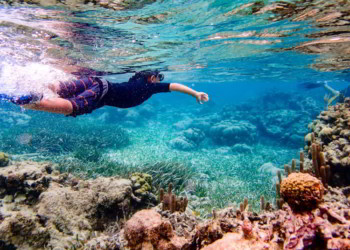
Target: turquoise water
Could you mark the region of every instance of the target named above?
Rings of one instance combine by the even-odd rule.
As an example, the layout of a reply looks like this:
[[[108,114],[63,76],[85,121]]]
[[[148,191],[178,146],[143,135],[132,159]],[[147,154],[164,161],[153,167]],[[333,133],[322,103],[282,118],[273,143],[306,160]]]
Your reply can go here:
[[[209,94],[210,102],[200,105],[191,97],[176,93],[156,95],[139,107],[126,110],[105,107],[90,114],[74,118],[26,110],[2,101],[0,108],[0,150],[12,154],[14,159],[52,160],[58,163],[62,170],[76,172],[88,177],[117,174],[125,176],[134,171],[147,171],[153,174],[156,185],[164,185],[170,181],[177,183],[177,192],[190,196],[195,195],[203,199],[193,208],[203,211],[241,201],[247,196],[255,208],[262,194],[273,204],[275,172],[296,157],[304,146],[304,136],[308,131],[307,125],[324,109],[324,88],[306,90],[299,87],[302,82],[327,83],[338,90],[344,88],[349,78],[347,59],[339,48],[347,45],[347,41],[340,43],[336,47],[328,41],[316,48],[304,44],[322,38],[347,38],[339,27],[346,30],[347,24],[337,26],[333,21],[330,25],[323,25],[322,19],[300,18],[303,13],[296,11],[289,15],[271,11],[263,11],[262,6],[273,6],[275,1],[257,2],[253,7],[245,4],[254,3],[249,1],[157,1],[143,5],[133,5],[118,11],[89,5],[73,7],[59,5],[44,7],[31,5],[5,6],[0,7],[0,57],[1,61],[0,86],[1,93],[27,93],[32,90],[41,91],[49,98],[48,84],[93,71],[113,82],[126,81],[136,71],[148,69],[159,69],[165,74],[165,82],[178,82]],[[304,10],[310,7],[307,3],[298,2]],[[322,9],[322,3],[313,7]],[[331,30],[337,28],[337,33]]]

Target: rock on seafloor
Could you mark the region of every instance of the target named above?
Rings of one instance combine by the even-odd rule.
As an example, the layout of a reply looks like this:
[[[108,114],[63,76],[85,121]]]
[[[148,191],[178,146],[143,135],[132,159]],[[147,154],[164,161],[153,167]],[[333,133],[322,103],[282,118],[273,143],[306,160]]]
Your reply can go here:
[[[124,235],[128,243],[127,247],[130,247],[130,249],[143,249],[149,246],[151,250],[154,246],[155,249],[183,249],[189,247],[190,240],[183,237],[179,237],[175,234],[173,230],[172,225],[169,220],[163,219],[161,215],[157,212],[153,210],[143,210],[136,213],[126,224],[124,228]]]
[[[28,162],[15,163],[9,166],[0,169],[0,242],[15,246],[19,249],[42,249],[46,248],[61,249],[79,248],[86,244],[98,231],[101,235],[105,231],[118,227],[119,219],[125,217],[131,212],[132,194],[132,185],[131,180],[115,178],[105,178],[101,177],[94,180],[80,180],[67,173],[61,174],[54,170],[51,163]]]

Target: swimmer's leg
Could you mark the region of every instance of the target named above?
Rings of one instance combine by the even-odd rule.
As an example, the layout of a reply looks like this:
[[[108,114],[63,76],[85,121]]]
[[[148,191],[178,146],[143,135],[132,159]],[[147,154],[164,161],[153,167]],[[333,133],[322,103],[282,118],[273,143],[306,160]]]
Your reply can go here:
[[[334,96],[328,100],[328,105],[331,105],[334,100],[340,96],[340,94]]]
[[[332,88],[326,83],[325,82],[324,87],[325,89],[330,92],[333,96],[331,98],[327,98],[327,107],[337,98],[339,97],[341,93],[339,91],[335,90]]]
[[[72,98],[79,95],[80,94],[89,89],[93,86],[98,84],[98,82],[97,81],[90,77],[86,77],[79,79],[70,81],[55,83],[49,84],[48,87],[50,90],[59,95],[59,97],[64,98]]]
[[[48,112],[61,114],[68,115],[72,114],[73,110],[73,107],[71,102],[65,99],[61,98],[52,98],[48,99],[42,99],[41,101],[34,103],[26,105],[22,105],[23,108]]]
[[[75,116],[79,113],[80,114],[89,113],[96,108],[96,103],[98,95],[96,90],[95,92],[95,88],[99,88],[99,83],[94,79],[89,77],[85,77],[74,81],[66,82],[61,82],[58,84],[51,84],[47,87],[55,93],[56,93],[61,97],[55,98],[45,99],[26,105],[22,105],[24,108],[36,110]]]
[[[336,90],[335,90],[332,88],[326,83],[325,82],[324,87],[325,89],[331,93],[332,93],[333,96],[339,96],[340,92]]]

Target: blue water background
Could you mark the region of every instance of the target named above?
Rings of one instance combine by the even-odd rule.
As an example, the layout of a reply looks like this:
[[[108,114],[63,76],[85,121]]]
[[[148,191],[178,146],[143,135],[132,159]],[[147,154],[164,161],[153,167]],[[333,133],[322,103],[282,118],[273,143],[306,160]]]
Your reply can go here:
[[[128,165],[162,162],[179,162],[195,170],[192,182],[206,186],[205,196],[213,206],[222,207],[233,202],[240,202],[246,196],[256,205],[261,194],[274,204],[274,187],[275,173],[260,167],[269,162],[276,168],[281,169],[293,158],[297,158],[304,145],[303,136],[308,133],[308,124],[324,109],[323,96],[327,92],[322,88],[308,90],[300,87],[301,82],[326,83],[337,89],[345,88],[348,84],[349,75],[348,71],[322,72],[309,67],[320,57],[289,49],[309,40],[305,35],[315,31],[315,27],[309,22],[294,22],[287,20],[272,22],[267,19],[271,14],[255,15],[240,13],[231,17],[224,14],[249,1],[158,1],[143,7],[121,11],[116,11],[99,8],[73,9],[58,7],[0,7],[0,20],[17,23],[58,33],[50,42],[60,48],[56,52],[61,64],[74,65],[111,73],[104,77],[113,82],[124,82],[136,71],[146,69],[161,69],[165,75],[165,82],[178,82],[209,94],[210,102],[200,105],[191,97],[177,93],[156,95],[140,107],[126,111],[118,111],[114,108],[105,107],[88,115],[74,118],[25,110],[5,102],[1,102],[1,137],[14,138],[13,147],[1,142],[0,150],[14,154],[14,159],[52,160],[57,162],[74,157],[73,149],[54,154],[44,151],[33,150],[32,137],[38,136],[38,131],[50,128],[60,136],[61,128],[68,137],[74,137],[78,130],[80,137],[89,137],[92,131],[102,127],[119,126],[129,134],[130,144],[119,149],[99,147],[104,158]],[[294,105],[307,99],[315,104],[314,110],[302,114],[298,120],[299,132],[297,142],[291,144],[289,139],[270,136],[259,132],[255,139],[241,142],[251,149],[241,152],[230,151],[238,142],[216,142],[209,130],[201,129],[205,136],[204,141],[191,149],[171,146],[170,142],[185,130],[196,126],[196,119],[214,116],[224,119],[223,113],[229,112],[225,119],[236,121],[254,113],[248,120],[264,119],[262,100],[267,96],[279,101],[270,108],[272,113],[285,109],[285,117],[291,112],[286,103],[291,100]],[[15,67],[35,63],[46,65],[50,64],[45,58],[52,57],[44,42],[31,36],[0,25],[1,58]],[[238,35],[245,32],[266,33],[285,32],[286,36],[265,38],[254,35],[243,37]],[[7,41],[20,41],[20,37],[34,44],[35,49],[29,50]],[[114,174],[113,170],[109,171],[99,170],[98,162],[89,171],[93,176]],[[161,14],[166,15],[151,23],[146,23],[142,18]],[[190,119],[194,121],[191,126],[179,128],[176,123]],[[180,190],[189,196],[194,193],[188,184]],[[64,23],[56,28],[46,28],[48,23],[57,21]],[[225,39],[209,39],[220,34],[228,34],[233,36]],[[71,24],[68,35],[59,31]],[[253,44],[262,40],[272,41],[266,44]],[[209,118],[212,127],[219,122]],[[236,116],[239,111],[247,112],[242,116]],[[36,14],[38,10],[43,10],[43,14]],[[7,86],[2,78],[2,87]],[[277,98],[285,93],[284,99]],[[77,141],[76,148],[81,146]]]

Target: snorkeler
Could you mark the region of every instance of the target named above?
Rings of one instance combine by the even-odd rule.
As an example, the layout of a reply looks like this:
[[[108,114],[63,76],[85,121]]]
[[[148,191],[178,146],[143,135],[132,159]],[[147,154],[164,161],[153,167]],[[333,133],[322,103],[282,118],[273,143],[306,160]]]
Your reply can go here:
[[[350,86],[340,91],[335,90],[332,88],[326,83],[322,86],[333,95],[331,96],[327,94],[324,97],[324,101],[328,104],[326,105],[331,105],[331,104],[334,100],[338,99],[337,101],[341,103],[343,103],[345,99],[345,97],[350,97]]]
[[[350,97],[350,86],[340,91],[338,91],[334,89],[327,84],[327,82],[323,84],[318,82],[319,83],[310,83],[309,82],[305,83],[299,84],[299,87],[306,89],[311,89],[318,88],[323,86],[329,93],[330,94],[325,94],[324,99],[326,105],[328,106],[330,105],[336,100],[341,103],[344,102],[345,98],[346,97]]]
[[[26,97],[11,98],[10,101],[26,108],[30,109],[62,114],[75,117],[79,115],[90,113],[94,110],[104,106],[111,106],[119,108],[128,108],[137,106],[143,103],[154,94],[158,93],[175,91],[187,94],[196,98],[197,102],[201,104],[210,100],[208,96],[205,92],[198,92],[184,85],[177,83],[159,83],[164,79],[164,75],[159,73],[156,69],[156,71],[144,71],[138,72],[126,82],[120,83],[112,83],[104,79],[97,77],[85,77],[77,80],[50,85],[49,87],[53,92],[57,93],[59,97],[46,99],[40,94],[32,94]]]

